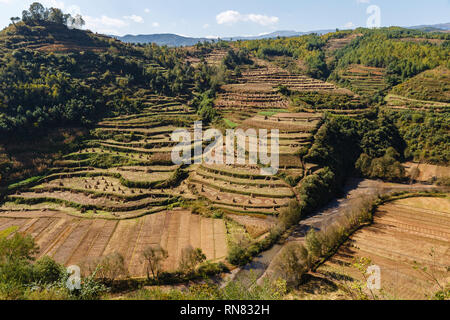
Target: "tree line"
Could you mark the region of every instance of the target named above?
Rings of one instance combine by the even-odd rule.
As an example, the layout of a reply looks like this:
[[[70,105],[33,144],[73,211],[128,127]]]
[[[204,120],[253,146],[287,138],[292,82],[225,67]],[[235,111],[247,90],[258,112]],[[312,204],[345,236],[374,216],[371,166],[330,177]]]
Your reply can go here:
[[[83,18],[79,13],[74,16],[68,13],[64,13],[61,9],[52,7],[50,8],[45,8],[40,2],[35,2],[30,5],[29,9],[22,12],[22,18],[18,17],[11,17],[11,20],[14,25],[21,20],[26,24],[33,24],[38,23],[49,22],[64,25],[68,27],[75,28],[80,28],[84,26],[85,22]]]

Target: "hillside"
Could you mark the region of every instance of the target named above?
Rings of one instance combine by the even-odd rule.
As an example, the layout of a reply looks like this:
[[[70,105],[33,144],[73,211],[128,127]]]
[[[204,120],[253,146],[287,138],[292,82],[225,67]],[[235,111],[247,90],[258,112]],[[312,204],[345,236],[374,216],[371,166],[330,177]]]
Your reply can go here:
[[[139,35],[111,36],[125,43],[137,43],[144,44],[153,43],[162,46],[166,45],[175,47],[186,46],[193,46],[200,42],[209,41],[214,40],[210,38],[180,36],[175,34],[142,34]],[[284,37],[289,38],[312,34],[324,35],[336,32],[336,29],[325,29],[323,30],[317,30],[304,32],[300,32],[291,30],[282,30],[256,36],[243,36],[237,35],[233,37],[221,37],[220,39],[225,41],[250,40],[275,39],[275,38]],[[450,23],[443,23],[444,24],[414,26],[406,28],[427,32],[448,32],[450,29]]]
[[[439,32],[446,31],[446,32],[450,31],[450,23],[443,23],[439,24],[429,25],[424,25],[409,27],[409,29],[414,29],[427,32]]]
[[[46,262],[62,270],[69,265],[79,265],[94,284],[98,282],[113,287],[119,279],[119,290],[130,291],[140,287],[196,282],[245,266],[262,253],[285,241],[298,224],[344,192],[345,183],[350,176],[401,184],[405,189],[421,175],[411,169],[411,161],[450,165],[449,110],[391,106],[386,100],[395,93],[405,99],[425,98],[436,103],[447,99],[450,36],[397,28],[349,30],[284,38],[205,42],[182,48],[142,43],[151,39],[140,35],[139,45],[68,27],[66,23],[54,22],[55,9],[31,10],[23,14],[23,21],[14,20],[0,35],[0,244],[27,234],[39,248],[33,255],[40,260],[18,259],[25,275]],[[313,263],[329,256],[352,232],[373,220],[373,203],[362,203],[349,211],[330,237],[322,236],[312,239],[316,242],[285,263],[295,262],[298,288],[302,276],[314,268]],[[8,292],[9,280],[0,276],[0,298],[18,292],[23,297],[48,291],[33,282],[34,275],[16,280],[14,293]],[[233,146],[241,138],[231,136],[233,150],[224,150],[234,161],[225,165],[220,134],[230,133],[227,129],[249,130],[242,146]],[[174,138],[181,128],[186,134],[183,141],[184,163],[172,161],[179,142]],[[193,127],[199,120],[204,130],[215,129],[213,137],[200,139]],[[417,225],[403,226],[412,218],[407,215],[399,221],[398,231],[416,229]],[[120,270],[98,276],[94,271],[113,264]],[[286,289],[278,297],[284,297],[292,282],[289,273],[280,286]],[[430,184],[447,183],[444,177],[432,177]],[[200,288],[209,294],[214,291],[205,284]],[[158,41],[164,41],[171,35],[159,35]],[[195,41],[174,37],[171,41]],[[244,164],[235,158],[244,154]],[[29,293],[30,285],[35,285],[35,292]],[[417,251],[408,243],[411,254]]]
[[[22,156],[24,150],[17,150],[16,144],[27,146],[34,136],[53,134],[51,130],[68,130],[60,137],[54,137],[50,141],[73,141],[69,133],[72,128],[81,128],[81,133],[104,117],[135,112],[146,106],[148,95],[169,95],[189,98],[192,94],[190,88],[194,85],[193,74],[194,70],[184,63],[184,53],[154,46],[134,47],[126,45],[114,39],[75,29],[70,29],[63,25],[47,22],[36,24],[26,24],[19,22],[15,26],[11,25],[0,33],[1,44],[0,53],[1,64],[0,69],[0,126],[2,149],[5,153],[0,167],[1,185],[29,173],[41,173],[49,167],[48,148],[39,149],[42,145],[38,143]],[[54,144],[52,152],[56,152],[64,145]]]
[[[172,34],[150,34],[146,35],[135,35],[115,36],[111,36],[125,43],[146,44],[153,43],[164,47],[165,45],[174,47],[189,46],[193,46],[200,42],[207,42],[218,41],[219,38],[213,38],[189,37]],[[324,34],[334,32],[334,30],[319,30],[315,31],[306,32],[288,31],[278,31],[256,36],[246,36],[224,37],[220,38],[221,40],[226,41],[248,40],[271,39],[281,37],[296,37],[309,34]]]
[[[36,25],[30,25],[20,22],[15,25],[11,25],[0,32],[0,38],[5,49],[19,49],[23,48],[36,50],[46,52],[56,52],[94,51],[106,51],[109,46],[120,46],[120,44],[107,37],[76,29],[69,29],[64,25],[47,21]]]
[[[431,70],[426,71],[408,80],[392,89],[391,93],[404,97],[416,100],[441,102],[450,104],[450,70],[442,66]]]

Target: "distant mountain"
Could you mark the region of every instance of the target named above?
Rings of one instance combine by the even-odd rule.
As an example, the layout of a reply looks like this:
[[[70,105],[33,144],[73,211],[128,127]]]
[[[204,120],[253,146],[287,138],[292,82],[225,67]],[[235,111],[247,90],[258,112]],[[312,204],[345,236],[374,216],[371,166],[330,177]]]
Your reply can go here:
[[[415,29],[424,31],[428,32],[441,31],[450,31],[450,23],[441,23],[443,24],[427,25],[422,25],[418,26],[408,27],[410,29]]]
[[[206,38],[202,38],[186,37],[174,34],[150,34],[148,35],[135,35],[115,36],[111,36],[123,42],[130,43],[154,43],[160,45],[165,45],[174,47],[181,46],[193,46],[199,42],[212,41],[218,39]],[[266,34],[255,36],[246,36],[226,37],[221,39],[226,41],[237,40],[249,40],[270,39],[280,37],[295,37],[313,33],[324,34],[336,31],[334,30],[319,30],[317,31],[304,32],[288,31],[278,31]]]
[[[147,35],[126,35],[121,37],[117,36],[112,36],[115,38],[123,42],[130,43],[154,43],[160,45],[165,45],[174,47],[183,46],[193,46],[199,42],[212,41],[218,39],[205,38],[186,37],[174,34],[151,34]],[[327,29],[323,30],[319,30],[306,32],[301,32],[285,30],[272,32],[273,33],[263,34],[256,36],[246,36],[226,37],[221,39],[226,41],[237,40],[251,40],[270,39],[280,37],[295,37],[315,33],[321,35],[337,31],[334,29]],[[412,26],[414,27],[406,27],[409,29],[415,29],[427,32],[443,31],[447,32],[450,31],[450,23],[441,23],[443,24]]]
[[[155,43],[159,45],[164,46],[164,45],[173,47],[180,46],[192,46],[198,43],[198,42],[211,41],[211,39],[203,38],[196,38],[186,37],[174,34],[152,34],[148,35],[126,35],[121,37],[117,36],[112,36],[115,38],[123,42],[130,43],[143,43],[141,44],[150,43]]]
[[[240,36],[227,38],[223,38],[223,40],[252,40],[267,39],[271,39],[279,37],[296,37],[309,34],[315,33],[320,35],[337,31],[334,29],[332,30],[319,30],[306,32],[286,31],[276,31],[271,33],[259,35],[257,36]]]

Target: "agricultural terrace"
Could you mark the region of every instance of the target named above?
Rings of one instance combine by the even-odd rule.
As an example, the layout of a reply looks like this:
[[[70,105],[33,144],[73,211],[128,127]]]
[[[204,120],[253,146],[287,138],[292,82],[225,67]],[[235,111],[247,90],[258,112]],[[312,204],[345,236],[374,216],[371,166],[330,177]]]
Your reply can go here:
[[[85,142],[84,148],[65,156],[60,161],[56,161],[50,173],[46,176],[32,182],[9,195],[7,206],[12,203],[28,206],[49,206],[53,209],[80,217],[116,219],[129,219],[165,210],[169,206],[179,201],[184,188],[180,185],[183,178],[181,167],[173,165],[170,154],[174,145],[169,134],[179,126],[188,125],[197,118],[194,112],[176,100],[149,95],[144,103],[148,106],[132,116],[120,116],[116,118],[104,119],[92,133],[92,139]]]
[[[6,204],[0,212],[0,232],[11,227],[18,227],[17,231],[32,235],[40,249],[38,257],[50,256],[60,263],[67,265],[82,265],[92,259],[115,253],[121,254],[124,258],[126,267],[131,277],[145,277],[147,266],[142,252],[148,247],[159,245],[167,250],[169,255],[162,268],[167,271],[175,271],[179,264],[182,250],[189,246],[202,249],[208,260],[215,261],[223,260],[227,254],[226,228],[223,220],[205,218],[183,210],[168,211],[147,215],[137,219],[120,220],[98,219],[82,219],[63,213],[58,209],[40,209],[32,206],[28,209],[15,207],[11,204]]]
[[[412,78],[394,87],[385,98],[388,108],[395,110],[403,110],[426,111],[437,113],[442,113],[449,112],[450,108],[450,70],[442,65],[437,68],[423,72]]]
[[[294,191],[285,181],[277,177],[261,176],[259,167],[242,166],[208,165],[204,164],[193,170],[189,178],[189,186],[193,193],[199,197],[208,200],[214,208],[222,210],[226,212],[256,214],[263,215],[276,215],[280,212],[282,208],[288,205],[289,200],[295,197]]]
[[[189,127],[197,118],[195,112],[177,100],[148,94],[144,107],[139,113],[103,120],[92,133],[92,139],[86,141],[84,146],[56,162],[48,175],[10,186],[10,194],[0,208],[0,230],[13,226],[19,227],[17,231],[31,234],[41,248],[40,256],[49,255],[62,264],[81,264],[86,258],[95,258],[115,252],[122,253],[131,277],[141,277],[145,275],[146,266],[142,259],[142,252],[147,246],[159,244],[169,252],[169,257],[165,263],[165,271],[173,271],[177,268],[182,250],[189,246],[202,249],[209,260],[223,260],[227,254],[226,228],[223,220],[215,220],[194,215],[189,211],[170,211],[183,199],[190,199],[188,185],[183,182],[187,173],[171,162],[172,143],[169,135],[178,127]]]
[[[339,71],[337,76],[338,80],[338,83],[348,87],[353,91],[359,94],[364,96],[369,97],[378,93],[379,92],[388,88],[388,84],[385,79],[386,73],[384,68],[369,67],[362,65],[349,65],[346,69]]]
[[[355,269],[350,267],[355,258],[370,258],[373,264],[380,266],[381,270],[382,287],[388,297],[399,299],[426,299],[425,293],[429,295],[439,290],[433,277],[443,283],[448,276],[447,269],[450,264],[450,252],[449,248],[450,238],[450,200],[448,196],[443,198],[434,198],[420,197],[398,200],[380,207],[375,216],[374,224],[357,232],[320,271],[325,274],[332,272],[347,274],[357,279],[361,277]],[[427,267],[431,278],[413,267],[416,261],[421,267]]]

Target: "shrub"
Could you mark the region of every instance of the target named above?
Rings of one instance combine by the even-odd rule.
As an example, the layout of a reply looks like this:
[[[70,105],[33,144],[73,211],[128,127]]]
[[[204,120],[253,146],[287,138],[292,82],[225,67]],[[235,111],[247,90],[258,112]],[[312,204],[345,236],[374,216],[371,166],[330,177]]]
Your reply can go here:
[[[168,252],[164,249],[157,245],[158,246],[151,246],[145,249],[143,253],[143,257],[148,264],[147,269],[147,279],[150,280],[150,272],[152,273],[153,279],[157,279],[161,273],[162,262],[168,258]]]
[[[32,282],[33,278],[33,268],[31,264],[38,249],[32,237],[30,236],[23,236],[17,233],[13,237],[9,238],[4,237],[0,238],[0,283],[9,284],[13,284],[19,286]]]
[[[287,281],[288,286],[296,287],[301,284],[304,276],[308,271],[311,266],[309,253],[307,249],[302,245],[295,243],[289,243],[283,250],[280,256],[276,258],[275,265],[275,275],[278,276]]]
[[[201,249],[195,249],[190,246],[185,248],[184,248],[181,253],[181,258],[179,266],[180,271],[181,271],[186,274],[188,274],[193,273],[198,265],[206,260],[206,256],[204,254]]]
[[[247,250],[243,247],[234,245],[230,248],[229,253],[227,259],[230,263],[236,266],[244,266],[250,262],[251,260],[251,256]]]
[[[106,256],[102,257],[95,258],[88,260],[83,263],[83,270],[86,270],[87,275],[95,274],[96,278],[109,285],[113,285],[114,281],[121,278],[126,278],[128,274],[125,264],[125,261],[122,255],[118,253],[113,253]]]
[[[33,269],[34,277],[34,281],[35,281],[41,284],[50,284],[55,283],[61,280],[64,276],[66,272],[65,268],[47,256],[45,256],[39,260],[35,263]]]
[[[300,206],[298,202],[294,200],[289,202],[289,206],[281,211],[279,218],[280,223],[287,228],[299,222],[302,216],[302,211]]]

